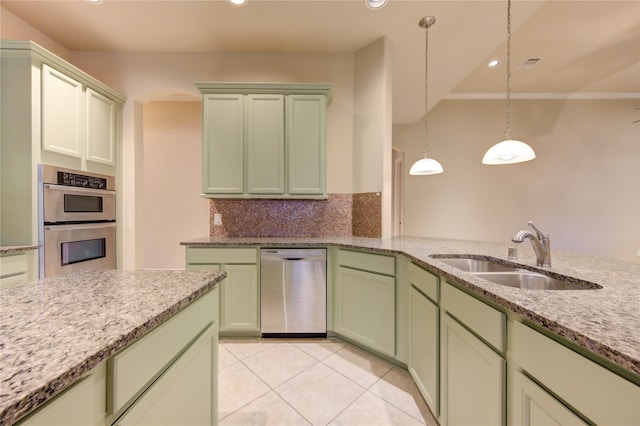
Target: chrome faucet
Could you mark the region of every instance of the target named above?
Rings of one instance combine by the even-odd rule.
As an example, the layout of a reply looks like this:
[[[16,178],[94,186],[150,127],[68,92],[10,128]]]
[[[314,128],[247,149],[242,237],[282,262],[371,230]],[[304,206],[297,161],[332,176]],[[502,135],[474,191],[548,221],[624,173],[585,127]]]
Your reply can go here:
[[[510,240],[516,243],[521,243],[526,239],[530,239],[537,258],[537,266],[547,267],[551,267],[550,250],[550,240],[549,235],[542,232],[534,225],[532,221],[528,221],[528,225],[535,231],[535,235],[529,231],[525,230],[518,231]]]

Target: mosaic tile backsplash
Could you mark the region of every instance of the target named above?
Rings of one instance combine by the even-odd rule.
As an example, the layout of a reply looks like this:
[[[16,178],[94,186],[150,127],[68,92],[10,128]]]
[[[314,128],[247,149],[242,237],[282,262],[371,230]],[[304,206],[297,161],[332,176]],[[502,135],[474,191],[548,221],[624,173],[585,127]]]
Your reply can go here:
[[[227,199],[210,199],[210,236],[215,237],[313,237],[336,236],[358,236],[381,237],[381,208],[380,197],[373,193],[364,194],[328,194],[328,200],[317,200]],[[222,214],[222,225],[214,225],[214,214]]]
[[[380,238],[382,226],[381,220],[382,210],[380,193],[359,193],[353,194],[352,225],[352,235],[358,237],[365,237]]]

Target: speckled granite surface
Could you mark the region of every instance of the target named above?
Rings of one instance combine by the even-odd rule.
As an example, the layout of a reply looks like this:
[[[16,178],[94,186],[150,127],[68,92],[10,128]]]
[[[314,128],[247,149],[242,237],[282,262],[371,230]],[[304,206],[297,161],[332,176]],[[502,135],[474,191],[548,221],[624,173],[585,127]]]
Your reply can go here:
[[[9,424],[36,408],[74,382],[86,372],[147,333],[214,287],[226,275],[222,272],[166,270],[111,271],[84,271],[19,285],[3,290],[0,294],[0,425]]]
[[[40,247],[37,245],[20,245],[18,246],[0,246],[0,254],[16,253],[20,252],[34,250],[36,250]]]
[[[525,290],[498,285],[452,267],[429,256],[439,254],[470,254],[493,257],[507,261],[508,242],[500,243],[405,237],[388,239],[338,237],[334,238],[205,238],[183,242],[182,245],[227,246],[324,246],[331,245],[345,248],[366,249],[396,254],[404,254],[417,263],[436,271],[450,280],[461,285],[482,296],[601,356],[636,375],[640,375],[640,264],[593,257],[585,255],[552,251],[552,273],[602,285],[603,289],[564,291],[536,290]],[[541,270],[535,266],[535,255],[530,245],[520,244],[518,248],[519,258],[515,261],[528,269]]]

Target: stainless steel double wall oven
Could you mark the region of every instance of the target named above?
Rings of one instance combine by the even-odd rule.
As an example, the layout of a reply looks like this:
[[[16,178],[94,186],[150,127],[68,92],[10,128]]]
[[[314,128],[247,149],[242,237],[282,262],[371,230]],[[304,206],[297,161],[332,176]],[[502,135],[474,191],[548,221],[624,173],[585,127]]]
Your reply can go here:
[[[116,269],[116,203],[115,180],[113,176],[102,175],[41,164],[38,168],[39,187],[39,240],[41,247],[39,261],[40,278],[44,278],[82,269]]]

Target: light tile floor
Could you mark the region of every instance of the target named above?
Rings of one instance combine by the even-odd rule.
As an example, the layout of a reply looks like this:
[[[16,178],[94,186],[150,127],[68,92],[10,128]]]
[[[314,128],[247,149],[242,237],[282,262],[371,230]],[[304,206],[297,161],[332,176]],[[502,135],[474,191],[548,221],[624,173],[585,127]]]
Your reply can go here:
[[[220,426],[239,425],[342,425],[346,426],[419,425],[437,425],[408,372],[346,343],[331,339],[221,339],[219,346],[219,398],[218,402],[219,422]]]

